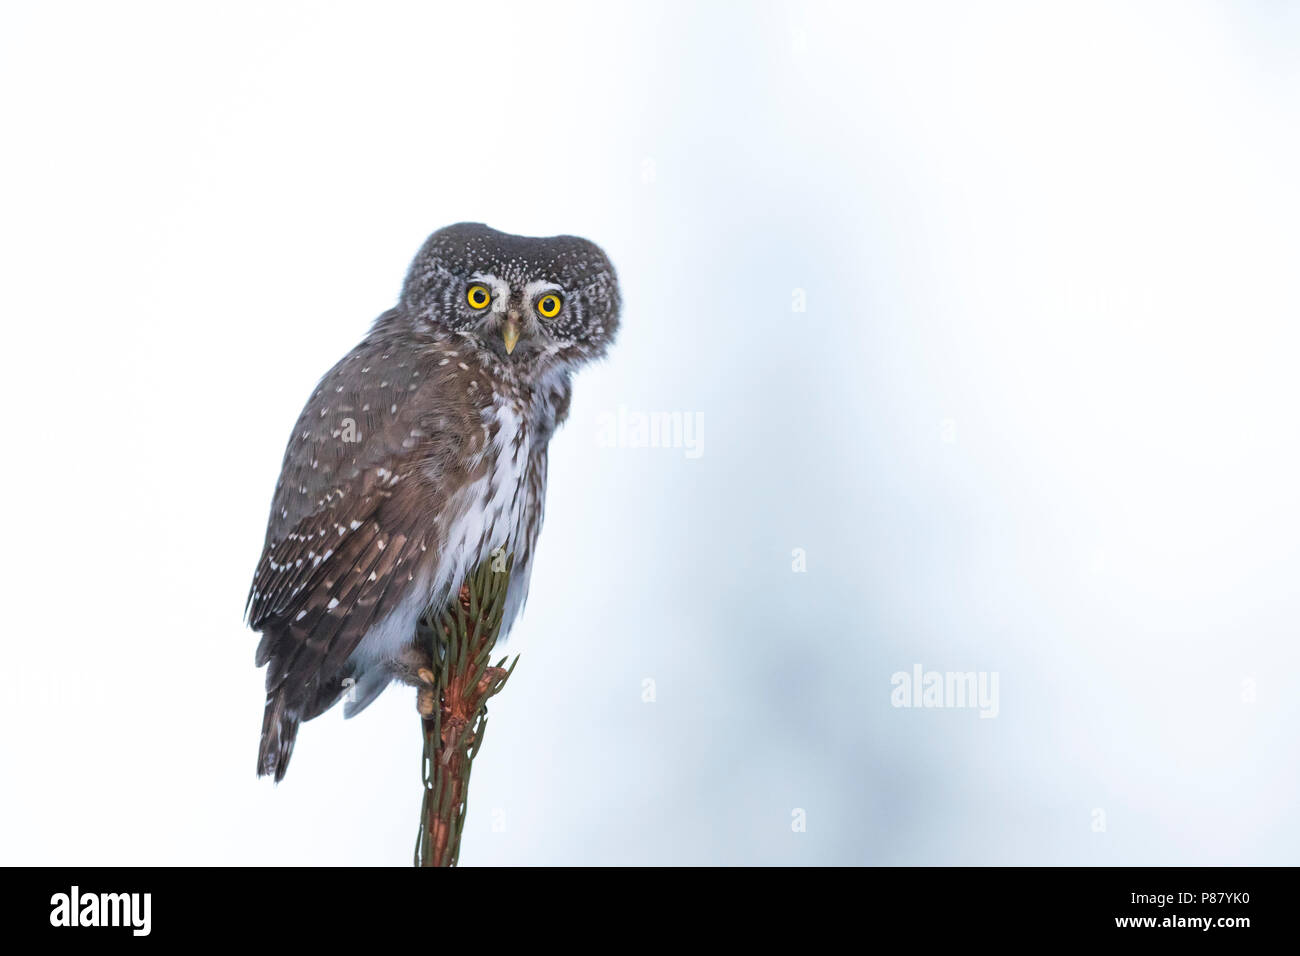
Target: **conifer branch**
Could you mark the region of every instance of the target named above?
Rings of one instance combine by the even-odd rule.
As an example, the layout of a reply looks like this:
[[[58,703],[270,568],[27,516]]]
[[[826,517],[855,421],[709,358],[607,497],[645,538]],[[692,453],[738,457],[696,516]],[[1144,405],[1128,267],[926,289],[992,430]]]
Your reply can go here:
[[[505,668],[506,657],[490,667],[491,655],[500,630],[513,559],[498,552],[469,574],[455,599],[439,611],[429,610],[419,623],[418,638],[430,652],[434,667],[428,684],[419,688],[417,701],[424,739],[423,776],[425,789],[414,859],[415,866],[456,866],[467,808],[468,787],[472,762],[481,746],[487,723],[487,700],[502,690],[518,659]]]

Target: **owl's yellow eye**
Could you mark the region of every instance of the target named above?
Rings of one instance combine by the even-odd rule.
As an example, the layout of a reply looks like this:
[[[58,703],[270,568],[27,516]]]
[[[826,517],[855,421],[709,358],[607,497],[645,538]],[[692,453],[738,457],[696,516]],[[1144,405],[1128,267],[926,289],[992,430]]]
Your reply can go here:
[[[472,284],[467,291],[467,300],[471,307],[475,309],[483,309],[490,303],[491,297],[490,293],[487,287],[481,284]]]
[[[560,312],[562,305],[562,301],[559,295],[552,293],[548,293],[537,300],[535,307],[540,315],[547,318],[553,318]]]

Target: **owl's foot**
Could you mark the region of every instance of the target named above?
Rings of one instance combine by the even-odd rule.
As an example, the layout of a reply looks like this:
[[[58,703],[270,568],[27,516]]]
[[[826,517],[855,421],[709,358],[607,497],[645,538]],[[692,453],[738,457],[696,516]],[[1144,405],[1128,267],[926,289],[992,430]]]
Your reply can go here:
[[[414,643],[404,648],[401,654],[390,666],[395,677],[404,683],[417,689],[417,709],[423,718],[432,716],[438,700],[437,682],[432,659],[427,649]]]
[[[420,686],[425,683],[432,683],[434,676],[434,666],[432,658],[427,648],[413,643],[404,647],[397,658],[390,662],[389,667],[394,677],[411,686]]]
[[[432,718],[438,705],[439,696],[436,687],[432,682],[428,684],[423,684],[418,687],[416,703],[418,712],[422,718]],[[431,679],[433,673],[428,672]]]

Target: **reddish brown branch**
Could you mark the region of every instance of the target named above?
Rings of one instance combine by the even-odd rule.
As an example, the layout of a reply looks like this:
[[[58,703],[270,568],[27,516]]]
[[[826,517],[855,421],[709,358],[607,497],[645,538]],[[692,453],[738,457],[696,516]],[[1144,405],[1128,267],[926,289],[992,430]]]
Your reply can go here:
[[[470,769],[486,728],[486,701],[501,690],[511,671],[500,665],[489,666],[491,651],[498,635],[509,573],[508,566],[497,571],[481,567],[460,590],[456,601],[435,620],[426,620],[422,633],[433,647],[435,666],[439,673],[421,672],[428,685],[420,689],[417,704],[421,715],[425,746],[425,795],[415,861],[421,866],[454,866],[457,862],[466,812]]]

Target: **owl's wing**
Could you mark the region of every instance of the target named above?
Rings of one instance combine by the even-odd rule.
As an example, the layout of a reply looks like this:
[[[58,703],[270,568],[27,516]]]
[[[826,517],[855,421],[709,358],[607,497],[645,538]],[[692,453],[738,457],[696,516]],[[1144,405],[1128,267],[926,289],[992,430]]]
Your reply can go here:
[[[421,496],[414,476],[390,489],[342,499],[337,507],[305,518],[281,542],[267,549],[256,573],[250,605],[250,624],[263,632],[256,656],[257,666],[267,665],[266,683],[267,697],[257,771],[282,780],[292,751],[299,720],[310,719],[332,706],[345,691],[344,678],[350,675],[348,659],[371,628],[411,595],[412,579],[420,557],[430,546],[420,528],[419,511]]]
[[[463,476],[466,434],[475,435],[473,410],[456,406],[455,395],[437,373],[445,367],[408,361],[383,342],[367,340],[323,378],[299,419],[288,446],[268,525],[267,540],[251,586],[246,609],[250,626],[264,634],[256,659],[259,666],[276,657],[285,678],[294,673],[306,679],[321,666],[337,671],[370,627],[406,595],[421,554],[438,548],[435,518]],[[350,423],[357,431],[351,437],[342,430]],[[277,675],[268,673],[268,691]]]
[[[284,775],[298,722],[315,716],[336,702],[351,671],[349,659],[369,631],[408,601],[428,599],[428,589],[438,584],[422,578],[441,552],[445,505],[483,454],[482,414],[446,381],[448,365],[426,362],[420,366],[381,341],[365,342],[323,379],[299,419],[289,444],[273,504],[264,550],[249,594],[247,612],[250,625],[263,633],[255,661],[267,666],[267,702],[258,772]],[[351,415],[361,438],[354,442],[341,432],[348,422]]]
[[[420,494],[415,478],[397,481],[396,487],[344,499],[337,508],[305,518],[280,544],[265,553],[256,573],[249,617],[252,626],[264,632],[257,653],[257,665],[272,664],[267,676],[268,694],[283,686],[310,711],[323,692],[332,698],[346,661],[369,630],[407,596],[422,554],[431,546],[420,529]]]

